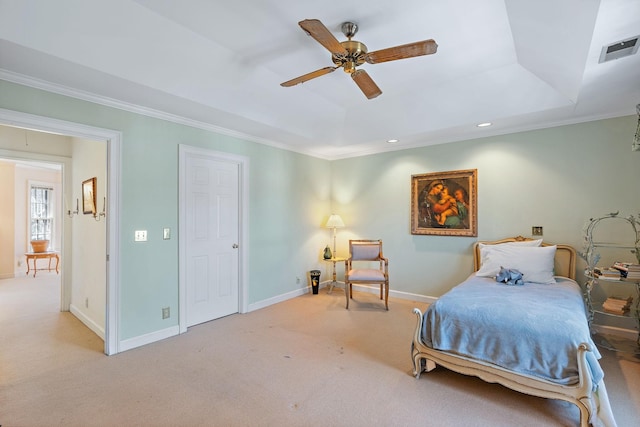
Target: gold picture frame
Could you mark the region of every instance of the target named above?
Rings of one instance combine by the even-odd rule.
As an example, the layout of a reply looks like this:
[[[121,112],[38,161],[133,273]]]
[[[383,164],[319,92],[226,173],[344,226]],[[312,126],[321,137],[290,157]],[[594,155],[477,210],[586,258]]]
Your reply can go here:
[[[464,170],[411,175],[411,234],[422,235],[463,236],[473,237],[477,236],[477,169]]]
[[[96,204],[96,185],[97,179],[98,178],[94,177],[83,181],[82,186],[83,213],[84,214],[91,214],[95,216],[97,211]]]

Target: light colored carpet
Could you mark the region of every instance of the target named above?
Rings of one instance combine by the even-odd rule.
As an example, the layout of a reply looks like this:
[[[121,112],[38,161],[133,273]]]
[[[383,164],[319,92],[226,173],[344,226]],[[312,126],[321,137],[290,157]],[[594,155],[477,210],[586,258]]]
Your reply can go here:
[[[467,426],[577,426],[579,413],[572,404],[527,396],[475,378],[456,374],[440,367],[416,380],[411,373],[410,341],[415,322],[414,306],[424,309],[424,304],[391,298],[388,313],[375,295],[357,292],[349,311],[344,309],[344,292],[338,288],[330,296],[325,289],[248,314],[231,316],[191,328],[186,334],[109,357],[102,354],[103,342],[69,313],[59,313],[59,276],[45,273],[36,277],[0,280],[0,423],[3,427],[26,426]],[[604,351],[603,367],[614,413],[620,427],[637,425],[640,418],[640,363],[635,359]]]

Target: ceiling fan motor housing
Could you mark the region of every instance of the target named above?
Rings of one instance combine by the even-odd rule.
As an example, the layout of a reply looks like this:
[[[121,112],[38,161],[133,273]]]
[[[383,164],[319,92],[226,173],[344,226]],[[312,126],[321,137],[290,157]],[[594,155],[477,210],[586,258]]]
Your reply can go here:
[[[355,68],[365,63],[374,64],[436,53],[437,45],[434,40],[425,40],[370,52],[364,44],[353,39],[359,27],[353,22],[344,22],[340,28],[348,40],[342,42],[338,41],[328,28],[319,19],[305,19],[298,23],[301,28],[331,53],[332,62],[336,65],[332,67],[326,67],[300,76],[282,83],[281,86],[288,87],[302,83],[330,73],[340,68],[350,75],[352,79],[368,99],[372,99],[383,93],[365,70]]]
[[[365,62],[365,57],[368,51],[366,45],[362,42],[351,40],[340,42],[347,52],[347,54],[336,53],[332,54],[332,61],[338,66],[343,67],[344,71],[351,74],[351,73],[355,72],[355,68]]]

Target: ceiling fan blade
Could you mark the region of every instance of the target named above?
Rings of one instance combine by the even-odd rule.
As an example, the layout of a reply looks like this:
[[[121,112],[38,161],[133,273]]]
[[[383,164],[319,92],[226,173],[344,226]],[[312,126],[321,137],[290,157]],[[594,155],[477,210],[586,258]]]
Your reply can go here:
[[[306,74],[295,78],[285,82],[281,83],[281,86],[286,87],[290,87],[307,81],[324,75],[334,71],[339,67],[326,67]]]
[[[372,99],[382,94],[382,92],[365,70],[360,69],[351,74],[352,78],[368,99]]]
[[[308,19],[299,22],[300,27],[309,35],[312,37],[328,50],[332,53],[336,53],[347,54],[347,51],[326,27],[322,22],[316,19]]]
[[[384,49],[368,53],[365,58],[366,62],[371,64],[375,64],[390,61],[408,58],[436,53],[438,45],[436,43],[433,39],[426,40],[417,42]]]

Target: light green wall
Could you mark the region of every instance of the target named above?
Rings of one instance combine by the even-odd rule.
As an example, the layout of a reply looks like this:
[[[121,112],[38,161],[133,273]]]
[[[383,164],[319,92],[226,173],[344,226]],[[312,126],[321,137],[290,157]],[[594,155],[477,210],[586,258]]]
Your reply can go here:
[[[582,227],[589,218],[620,210],[625,215],[640,213],[640,152],[630,151],[638,117],[630,116],[620,118],[440,145],[335,161],[331,165],[335,211],[342,214],[348,226],[340,235],[343,246],[349,237],[384,239],[384,251],[390,262],[391,289],[423,295],[438,296],[472,272],[472,243],[477,240],[488,240],[517,235],[531,236],[531,226],[544,226],[544,239],[552,242],[567,243],[580,250],[582,246]],[[410,175],[463,169],[478,169],[478,238],[410,235]]]
[[[471,273],[471,244],[478,239],[491,239],[520,234],[529,237],[532,225],[543,226],[545,239],[581,247],[583,223],[591,217],[619,209],[626,214],[640,212],[640,152],[630,152],[636,121],[634,116],[335,161],[330,162],[230,137],[0,81],[0,107],[123,132],[122,154],[121,251],[121,339],[137,337],[172,326],[160,320],[160,307],[170,306],[175,314],[178,308],[178,192],[178,144],[186,144],[250,157],[249,243],[249,303],[258,303],[306,287],[306,272],[317,267],[326,272],[326,266],[320,261],[322,248],[330,242],[330,232],[321,226],[331,212],[340,213],[347,227],[338,231],[338,254],[344,255],[348,238],[382,238],[390,263],[391,291],[437,297]],[[478,168],[478,238],[411,235],[409,210],[411,174]],[[135,229],[147,229],[150,233],[147,245],[134,244],[132,236]],[[163,242],[160,231],[166,226],[174,230],[174,238]]]
[[[248,302],[252,304],[306,287],[306,271],[323,266],[318,253],[326,242],[326,230],[319,228],[330,212],[330,165],[327,161],[239,139],[54,94],[0,80],[0,108],[8,109],[122,132],[121,219],[121,298],[120,302],[121,322],[120,339],[125,340],[164,329],[177,324],[177,315],[172,316],[172,325],[161,319],[161,307],[169,306],[172,313],[178,313],[178,144],[184,144],[246,156],[250,160],[249,205],[249,269]],[[133,243],[133,231],[144,228],[150,232],[148,242],[144,245]],[[166,241],[161,239],[164,226],[173,229],[173,239]]]

